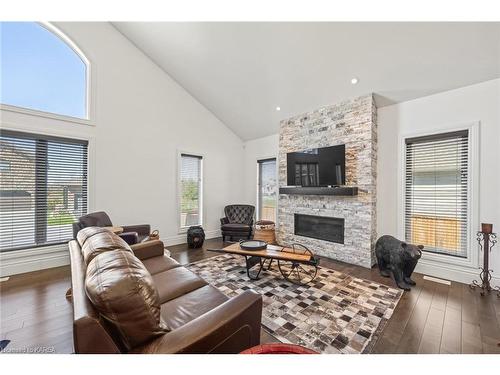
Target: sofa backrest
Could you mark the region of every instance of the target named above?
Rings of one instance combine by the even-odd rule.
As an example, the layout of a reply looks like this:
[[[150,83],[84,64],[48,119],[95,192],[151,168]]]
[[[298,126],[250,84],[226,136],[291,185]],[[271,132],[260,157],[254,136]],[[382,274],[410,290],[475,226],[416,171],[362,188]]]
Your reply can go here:
[[[77,235],[77,240],[81,249],[85,264],[88,266],[92,260],[100,254],[108,251],[120,249],[132,253],[130,246],[121,238],[107,229],[98,227],[88,227],[79,231]]]
[[[111,327],[101,318],[99,313],[94,308],[91,302],[86,295],[85,287],[86,267],[81,250],[80,246],[76,240],[72,240],[69,245],[71,264],[72,289],[73,309],[73,325],[74,347],[76,353],[118,353],[122,352],[120,341],[116,336]]]
[[[234,205],[229,205],[225,207],[224,211],[229,223],[246,224],[251,225],[252,223],[255,210],[255,207],[251,205],[236,204]]]
[[[141,344],[165,333],[168,329],[161,319],[160,312],[161,306],[157,289],[150,274],[140,259],[136,257],[129,245],[118,236],[105,228],[95,227],[87,227],[78,232],[76,241],[70,242],[74,313],[74,333],[75,349],[79,353],[110,353],[128,351]]]
[[[121,339],[121,343],[130,351],[134,348],[165,334],[169,330],[160,317],[161,305],[159,295],[152,276],[147,270],[141,261],[131,252],[121,249],[104,252],[95,257],[87,266],[85,285],[87,296],[93,304],[94,308],[99,311],[102,317],[113,326]]]

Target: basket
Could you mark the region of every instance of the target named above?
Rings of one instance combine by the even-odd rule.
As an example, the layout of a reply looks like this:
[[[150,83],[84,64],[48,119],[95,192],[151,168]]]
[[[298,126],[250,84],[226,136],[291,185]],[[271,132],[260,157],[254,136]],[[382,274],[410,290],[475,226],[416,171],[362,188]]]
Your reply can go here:
[[[151,234],[149,234],[149,236],[148,240],[158,240],[160,239],[159,235],[159,231],[157,230],[153,230]]]
[[[263,221],[257,221],[255,225],[255,229],[253,239],[255,240],[259,240],[267,242],[269,244],[276,244],[275,230],[275,226],[274,222],[262,220]]]

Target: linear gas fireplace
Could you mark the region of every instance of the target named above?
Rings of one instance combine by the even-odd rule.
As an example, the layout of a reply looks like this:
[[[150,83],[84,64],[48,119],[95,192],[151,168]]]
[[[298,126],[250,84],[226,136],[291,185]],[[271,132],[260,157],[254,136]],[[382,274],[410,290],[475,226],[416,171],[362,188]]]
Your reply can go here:
[[[294,214],[294,231],[296,235],[318,239],[338,243],[344,244],[344,219],[342,218],[329,217],[298,214]]]

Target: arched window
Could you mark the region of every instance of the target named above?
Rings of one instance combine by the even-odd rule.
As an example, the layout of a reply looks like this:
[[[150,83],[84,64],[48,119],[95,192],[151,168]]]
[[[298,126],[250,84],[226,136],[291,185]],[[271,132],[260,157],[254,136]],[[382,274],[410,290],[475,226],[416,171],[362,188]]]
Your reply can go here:
[[[83,119],[88,119],[88,61],[68,39],[55,29],[50,26],[32,22],[0,22],[1,45],[1,63],[0,78],[1,84],[0,103],[12,106],[24,108]]]

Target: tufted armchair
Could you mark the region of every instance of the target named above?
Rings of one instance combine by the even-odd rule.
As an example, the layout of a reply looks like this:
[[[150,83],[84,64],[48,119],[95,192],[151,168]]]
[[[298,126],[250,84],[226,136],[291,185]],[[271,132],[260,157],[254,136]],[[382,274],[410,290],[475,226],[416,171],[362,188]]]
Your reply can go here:
[[[255,210],[255,207],[251,205],[236,204],[234,205],[229,205],[224,208],[225,217],[221,219],[221,226],[222,238],[224,242],[226,237],[230,237],[231,241],[235,237],[239,239],[242,238],[249,239],[252,237],[253,225],[253,218]]]
[[[73,235],[75,239],[79,231],[84,228],[93,226],[98,227],[103,227],[114,226],[106,212],[101,211],[88,214],[80,217],[76,223],[73,223]],[[142,242],[149,238],[150,230],[150,224],[142,224],[138,225],[120,226],[123,228],[123,232],[118,235],[130,245]]]

